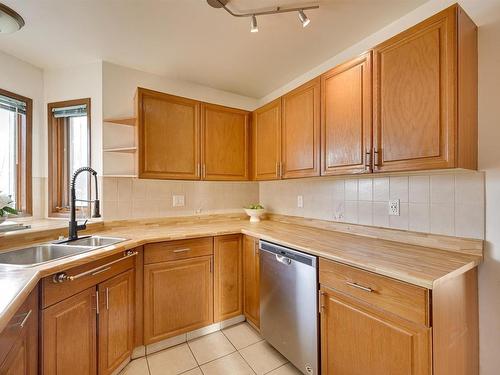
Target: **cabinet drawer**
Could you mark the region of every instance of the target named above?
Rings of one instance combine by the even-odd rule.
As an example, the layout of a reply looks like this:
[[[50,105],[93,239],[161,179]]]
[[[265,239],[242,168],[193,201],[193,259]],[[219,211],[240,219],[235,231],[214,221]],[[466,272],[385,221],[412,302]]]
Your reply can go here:
[[[108,257],[63,271],[54,275],[48,276],[42,279],[41,308],[45,308],[82,291],[129,269],[135,267],[135,260],[137,252],[133,249]],[[77,277],[73,280],[67,280],[60,282],[54,282],[55,276],[63,273],[70,277]]]
[[[209,256],[213,254],[213,237],[204,237],[206,238],[201,238],[181,240],[161,242],[145,245],[144,263],[149,264],[167,261],[177,260],[203,256]]]
[[[34,323],[37,324],[38,314],[38,285],[30,294],[25,301],[10,320],[0,335],[0,364],[3,363],[6,357],[20,336],[27,330],[29,330],[29,325]],[[36,348],[34,348],[35,352]]]
[[[319,268],[319,277],[321,285],[339,291],[371,305],[402,317],[411,321],[429,326],[429,291],[426,289],[383,276],[331,261],[320,259]]]

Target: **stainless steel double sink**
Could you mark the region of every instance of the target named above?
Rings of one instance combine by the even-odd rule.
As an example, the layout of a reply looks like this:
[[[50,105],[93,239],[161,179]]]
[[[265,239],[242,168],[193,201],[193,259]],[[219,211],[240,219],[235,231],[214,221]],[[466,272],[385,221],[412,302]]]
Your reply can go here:
[[[7,266],[31,267],[52,261],[84,253],[125,241],[126,239],[122,238],[93,236],[79,238],[81,239],[59,243],[48,243],[10,251],[2,253],[0,253],[0,265]]]

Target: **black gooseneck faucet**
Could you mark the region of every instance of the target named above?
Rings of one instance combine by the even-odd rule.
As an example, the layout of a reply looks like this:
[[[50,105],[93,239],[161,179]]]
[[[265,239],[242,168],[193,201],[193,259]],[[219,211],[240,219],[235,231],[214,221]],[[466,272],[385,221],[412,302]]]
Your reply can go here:
[[[86,229],[86,221],[83,225],[78,225],[76,218],[76,201],[85,201],[89,203],[94,203],[92,218],[97,218],[101,217],[100,212],[100,205],[98,197],[98,189],[97,172],[93,169],[89,167],[81,167],[75,171],[72,177],[70,187],[70,213],[69,230],[68,239],[69,241],[78,239],[78,231]],[[91,173],[94,177],[95,181],[95,200],[77,200],[76,195],[75,184],[77,176],[83,172],[87,172]]]

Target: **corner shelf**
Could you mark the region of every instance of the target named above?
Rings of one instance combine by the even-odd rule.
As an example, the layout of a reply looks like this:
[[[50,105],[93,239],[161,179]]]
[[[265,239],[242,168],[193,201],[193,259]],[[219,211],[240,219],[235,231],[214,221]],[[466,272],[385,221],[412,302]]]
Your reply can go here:
[[[137,151],[137,147],[123,147],[121,148],[113,148],[103,149],[104,152],[108,152],[123,153],[134,153]]]
[[[102,121],[109,123],[127,126],[136,126],[136,118],[134,117],[130,117],[132,118],[113,118],[105,119]]]

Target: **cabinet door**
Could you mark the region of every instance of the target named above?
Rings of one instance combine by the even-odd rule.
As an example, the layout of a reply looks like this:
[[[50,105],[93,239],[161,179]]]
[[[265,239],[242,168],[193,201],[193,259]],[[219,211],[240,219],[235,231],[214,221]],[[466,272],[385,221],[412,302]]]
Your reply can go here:
[[[405,321],[390,315],[385,316],[380,310],[373,310],[333,291],[322,287],[321,292],[321,339],[322,373],[326,374],[373,375],[401,374],[412,375],[431,375],[431,349],[430,328]]]
[[[244,299],[244,313],[247,319],[257,327],[260,327],[260,294],[259,289],[260,277],[258,239],[244,235],[243,254],[243,277]]]
[[[18,311],[2,334],[11,336],[6,331],[16,331],[15,340],[12,346],[9,348],[8,342],[9,340],[2,341],[1,350],[8,348],[8,352],[0,366],[0,375],[34,375],[38,374],[38,287],[28,296],[28,299]]]
[[[253,135],[252,139],[253,153],[253,174],[255,180],[272,180],[280,178],[281,146],[281,98],[280,98],[254,111],[252,116],[253,126]]]
[[[319,77],[311,81],[283,96],[282,103],[282,178],[290,178],[319,176],[320,172],[320,79]]]
[[[110,374],[124,361],[129,357],[133,349],[134,329],[134,309],[135,303],[134,292],[135,282],[133,270],[129,270],[106,281],[98,285],[98,291],[100,298],[99,327],[98,352],[99,354],[99,375],[105,375]]]
[[[225,320],[242,314],[243,309],[242,292],[242,242],[240,233],[235,235],[219,236],[214,238],[214,321],[216,322]]]
[[[244,180],[248,179],[249,113],[246,111],[208,104],[202,103],[202,122],[203,144],[202,150],[203,156],[202,177],[207,180]]]
[[[374,50],[374,134],[375,152],[375,171],[412,170],[453,167],[455,162],[456,86],[456,7],[452,7],[438,14],[379,45]]]
[[[333,69],[321,76],[321,103],[322,163],[322,175],[328,175],[371,172],[370,164],[372,147],[372,112],[371,53],[367,53],[355,59]]]
[[[200,178],[200,102],[149,90],[138,88],[137,97],[138,136],[139,152],[139,178],[184,179],[195,180]]]
[[[148,344],[187,332],[213,323],[213,290],[212,267],[212,256],[204,256],[190,259],[150,264],[144,266],[144,309],[145,343]]]
[[[41,333],[42,351],[42,374],[59,375],[93,375],[97,373],[96,350],[96,291],[93,287],[42,310],[42,329]]]

